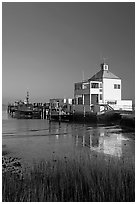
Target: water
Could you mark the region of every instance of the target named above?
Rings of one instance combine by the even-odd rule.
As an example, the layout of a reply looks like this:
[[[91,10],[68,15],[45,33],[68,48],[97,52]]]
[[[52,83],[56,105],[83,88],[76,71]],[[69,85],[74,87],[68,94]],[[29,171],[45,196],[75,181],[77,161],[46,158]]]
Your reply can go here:
[[[35,120],[22,120],[14,119],[8,116],[6,110],[3,110],[2,115],[2,138],[3,147],[7,149],[10,153],[10,155],[21,158],[24,163],[31,164],[34,160],[37,161],[44,159],[48,160],[55,155],[59,157],[69,156],[73,157],[77,153],[86,152],[90,154],[100,154],[105,156],[110,157],[118,158],[127,157],[134,162],[135,154],[135,143],[134,139],[135,137],[135,133],[128,132],[124,133],[119,126],[107,126],[99,125],[95,126],[88,124],[62,123],[61,122],[60,126],[58,122],[51,122],[50,124],[48,120],[33,119]]]

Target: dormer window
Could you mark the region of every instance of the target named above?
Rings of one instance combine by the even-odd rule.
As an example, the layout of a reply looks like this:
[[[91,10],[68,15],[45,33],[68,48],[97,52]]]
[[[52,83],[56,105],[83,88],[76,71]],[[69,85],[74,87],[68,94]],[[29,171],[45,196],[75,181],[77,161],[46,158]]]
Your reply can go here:
[[[108,65],[106,63],[102,63],[104,64],[101,64],[101,69],[105,71],[109,70],[108,69]]]

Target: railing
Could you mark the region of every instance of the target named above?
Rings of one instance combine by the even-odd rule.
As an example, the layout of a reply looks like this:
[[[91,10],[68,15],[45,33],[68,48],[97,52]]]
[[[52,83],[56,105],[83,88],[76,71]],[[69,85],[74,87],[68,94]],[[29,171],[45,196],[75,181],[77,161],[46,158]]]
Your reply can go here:
[[[111,105],[113,104],[109,105],[115,110],[122,110],[133,111],[133,107],[130,105]]]

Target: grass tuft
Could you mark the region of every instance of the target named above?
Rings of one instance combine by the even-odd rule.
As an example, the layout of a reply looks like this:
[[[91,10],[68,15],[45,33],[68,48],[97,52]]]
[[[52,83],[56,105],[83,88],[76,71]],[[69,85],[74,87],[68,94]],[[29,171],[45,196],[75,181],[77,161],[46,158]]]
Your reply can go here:
[[[89,155],[83,156],[79,155],[73,159],[65,156],[62,160],[54,156],[53,160],[49,161],[42,161],[35,165],[28,171],[26,170],[24,174],[24,179],[20,180],[14,177],[14,175],[3,174],[2,191],[3,196],[2,197],[3,202],[135,202],[135,171],[134,166],[131,162],[127,167],[127,161],[124,159],[119,160],[109,159],[103,159],[98,157],[94,157]]]

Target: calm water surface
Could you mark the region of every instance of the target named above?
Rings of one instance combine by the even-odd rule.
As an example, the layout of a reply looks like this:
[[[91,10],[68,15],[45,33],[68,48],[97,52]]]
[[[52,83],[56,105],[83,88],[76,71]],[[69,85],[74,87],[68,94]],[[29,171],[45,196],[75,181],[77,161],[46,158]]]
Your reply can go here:
[[[7,114],[6,109],[2,113],[2,141],[4,146],[9,151],[11,156],[15,156],[21,158],[24,162],[29,163],[35,160],[38,161],[41,159],[48,159],[55,154],[59,157],[70,155],[73,157],[77,151],[81,153],[86,151],[90,154],[99,154],[103,155],[117,158],[128,157],[134,162],[135,152],[135,140],[134,142],[135,133],[128,132],[124,134],[119,126],[105,126],[101,125],[95,126],[88,124],[63,123],[53,122],[49,123],[49,120],[36,120],[38,119],[30,120],[21,119],[21,120],[10,118]]]

